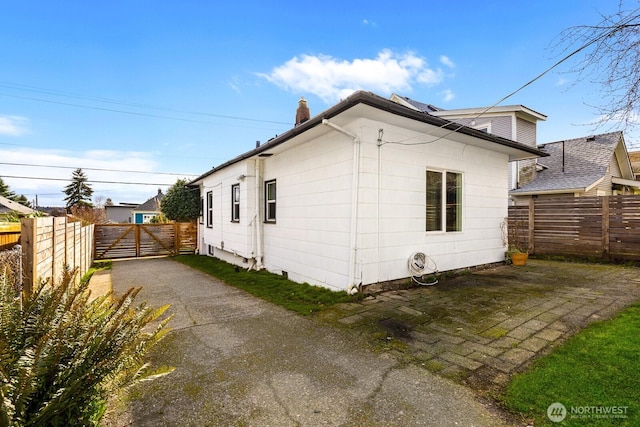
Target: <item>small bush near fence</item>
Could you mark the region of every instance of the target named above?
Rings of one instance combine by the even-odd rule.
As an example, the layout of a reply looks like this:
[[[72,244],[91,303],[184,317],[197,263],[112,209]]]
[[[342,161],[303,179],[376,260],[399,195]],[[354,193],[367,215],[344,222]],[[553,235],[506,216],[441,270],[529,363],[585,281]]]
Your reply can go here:
[[[73,272],[66,270],[61,281],[54,286],[42,283],[34,288],[31,294],[21,294],[14,289],[13,277],[6,268],[0,270],[0,426],[81,426],[98,425],[106,409],[106,400],[112,390],[153,374],[143,360],[144,354],[168,332],[166,326],[170,318],[160,322],[151,332],[141,332],[144,327],[155,320],[166,310],[166,306],[155,310],[143,304],[134,309],[133,302],[138,290],[131,289],[118,299],[108,295],[89,301],[88,284],[76,284]]]

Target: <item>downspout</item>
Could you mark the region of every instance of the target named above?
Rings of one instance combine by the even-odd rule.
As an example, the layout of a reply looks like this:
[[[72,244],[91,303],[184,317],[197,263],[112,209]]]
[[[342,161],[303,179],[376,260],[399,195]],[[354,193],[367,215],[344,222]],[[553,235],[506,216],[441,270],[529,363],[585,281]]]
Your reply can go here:
[[[357,233],[359,181],[360,163],[360,140],[358,136],[340,126],[328,121],[327,119],[323,119],[322,124],[326,125],[343,134],[353,139],[353,174],[352,191],[351,214],[350,239],[350,244],[348,290],[346,291],[350,294],[356,294],[359,290],[359,284],[355,284],[357,252]]]
[[[254,217],[256,233],[256,255],[255,259],[256,263],[255,268],[258,271],[264,268],[262,261],[263,255],[262,248],[263,234],[263,226],[260,214],[260,202],[261,184],[260,186],[261,176],[260,159],[255,159],[255,217]]]

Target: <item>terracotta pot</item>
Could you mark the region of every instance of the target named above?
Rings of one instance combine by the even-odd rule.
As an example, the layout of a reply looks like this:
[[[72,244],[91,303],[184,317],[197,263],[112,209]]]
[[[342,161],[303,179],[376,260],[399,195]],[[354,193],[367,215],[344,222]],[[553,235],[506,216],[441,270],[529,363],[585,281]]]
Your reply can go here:
[[[511,255],[511,260],[513,265],[516,266],[525,266],[528,259],[528,253],[514,253],[512,254]]]

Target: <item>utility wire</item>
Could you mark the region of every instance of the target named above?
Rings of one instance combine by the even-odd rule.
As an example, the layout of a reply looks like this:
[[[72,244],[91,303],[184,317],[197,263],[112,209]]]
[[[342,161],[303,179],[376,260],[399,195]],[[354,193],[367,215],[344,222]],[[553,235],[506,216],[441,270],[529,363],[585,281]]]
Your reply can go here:
[[[597,42],[611,35],[620,30],[620,28],[630,23],[634,19],[639,17],[635,15],[640,9],[638,8],[629,13],[625,18],[620,21],[609,30],[593,38],[562,58],[539,74],[515,90],[503,97],[493,104],[480,112],[471,121],[475,120],[479,118],[490,110],[514,95],[532,84],[566,61],[580,52]],[[402,141],[382,141],[381,145],[389,143],[403,145],[420,145],[433,143],[445,138],[453,133],[457,132],[466,125],[460,124],[460,125],[441,136],[431,141],[422,141],[414,143],[406,143]],[[443,128],[452,124],[452,121],[438,127]]]
[[[46,165],[36,164],[14,163],[9,162],[0,162],[0,165],[22,166],[33,167],[53,168],[64,169],[78,169],[94,171],[119,172],[158,175],[185,176],[198,176],[198,174],[186,173],[158,172],[139,171],[131,170],[108,169],[102,168],[78,167],[64,166]]]
[[[66,102],[49,100],[45,99],[0,93],[1,96],[27,100],[43,102],[47,103],[95,110],[102,111],[139,116],[157,118],[194,123],[207,124],[221,126],[239,127],[253,129],[267,129],[265,128],[259,128],[252,126],[243,126],[220,123],[217,123],[209,121],[184,118],[175,117],[164,115],[145,113],[108,108],[85,105],[77,104]]]
[[[172,112],[176,113],[220,118],[245,121],[274,124],[291,125],[291,123],[287,122],[276,121],[234,116],[204,112],[192,111],[187,111],[171,108],[124,101],[106,98],[83,96],[67,94],[63,92],[42,88],[5,82],[0,82],[0,87],[25,91],[69,98],[99,102],[118,105]],[[63,105],[70,105],[87,108],[92,108],[92,107],[76,104],[71,104],[63,103]],[[45,102],[52,102],[52,101],[30,98],[24,98],[27,99]],[[4,96],[10,96],[19,97],[19,96],[0,94]],[[119,110],[109,110],[107,111],[124,112]],[[211,122],[202,122],[206,124]],[[165,118],[163,115],[159,117]]]
[[[95,180],[87,179],[85,182],[94,184],[95,183],[115,184],[134,185],[139,185],[162,186],[171,186],[175,183],[155,183],[133,182],[107,181],[99,180]],[[26,179],[34,180],[55,181],[60,181],[71,182],[74,180],[71,178],[52,178],[40,177],[24,176],[2,175],[3,178]]]

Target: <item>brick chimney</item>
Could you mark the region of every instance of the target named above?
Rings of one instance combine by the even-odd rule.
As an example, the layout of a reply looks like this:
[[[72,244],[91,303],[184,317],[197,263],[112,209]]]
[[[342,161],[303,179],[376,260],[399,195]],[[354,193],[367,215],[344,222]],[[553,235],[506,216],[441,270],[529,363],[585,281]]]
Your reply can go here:
[[[310,111],[307,105],[307,101],[302,96],[298,103],[298,107],[296,113],[295,126],[299,125],[310,119]]]

